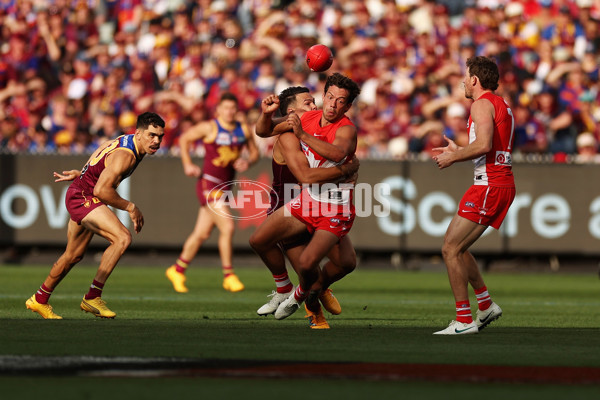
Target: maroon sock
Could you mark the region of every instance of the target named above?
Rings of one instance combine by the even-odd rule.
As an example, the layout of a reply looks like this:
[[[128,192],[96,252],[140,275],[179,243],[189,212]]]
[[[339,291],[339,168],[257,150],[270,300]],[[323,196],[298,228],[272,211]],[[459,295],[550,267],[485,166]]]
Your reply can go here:
[[[46,287],[43,283],[40,288],[35,294],[35,298],[38,303],[43,304],[47,304],[50,296],[51,296],[52,292],[52,290]]]
[[[174,265],[175,265],[176,269],[176,271],[182,274],[186,274],[185,273],[189,264],[189,261],[179,257]]]
[[[228,265],[226,266],[222,266],[222,271],[225,278],[229,276],[234,274],[234,270],[232,266]]]
[[[99,282],[95,280],[94,279],[92,284],[91,284],[89,292],[85,295],[85,299],[93,299],[101,296],[104,284]]]

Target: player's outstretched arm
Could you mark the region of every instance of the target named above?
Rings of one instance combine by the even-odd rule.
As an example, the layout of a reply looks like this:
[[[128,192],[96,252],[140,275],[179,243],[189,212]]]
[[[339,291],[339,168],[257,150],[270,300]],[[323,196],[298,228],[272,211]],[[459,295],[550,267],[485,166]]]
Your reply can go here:
[[[66,171],[61,172],[63,173],[53,172],[54,179],[55,177],[55,182],[71,181],[79,177],[81,173],[81,171],[77,170],[69,170],[67,171]]]
[[[494,127],[494,107],[490,101],[483,99],[474,102],[471,108],[471,118],[475,127],[475,139],[464,147],[460,147],[450,139],[444,136],[445,140],[450,144],[445,147],[432,149],[435,152],[441,152],[433,157],[440,170],[446,168],[457,162],[475,159],[489,152],[492,148],[492,143]]]

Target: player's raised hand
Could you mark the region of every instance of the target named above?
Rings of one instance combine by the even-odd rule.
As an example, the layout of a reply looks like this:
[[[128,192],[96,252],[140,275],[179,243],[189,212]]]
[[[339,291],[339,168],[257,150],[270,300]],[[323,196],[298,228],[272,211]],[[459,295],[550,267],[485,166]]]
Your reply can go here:
[[[63,171],[62,173],[54,172],[53,173],[54,179],[55,177],[55,182],[70,181],[74,180],[75,179],[80,176],[80,171],[78,170],[71,170],[67,171]]]
[[[270,114],[275,112],[279,107],[279,98],[278,96],[273,94],[268,96],[264,99],[262,100],[261,105],[261,111],[266,114]]]

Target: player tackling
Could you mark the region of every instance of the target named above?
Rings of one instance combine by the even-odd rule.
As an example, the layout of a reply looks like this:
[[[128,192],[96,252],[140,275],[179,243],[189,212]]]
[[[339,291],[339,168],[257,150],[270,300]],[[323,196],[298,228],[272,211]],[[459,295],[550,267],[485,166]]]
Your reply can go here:
[[[499,75],[497,64],[489,58],[478,56],[467,59],[463,83],[466,98],[474,100],[468,122],[469,136],[469,145],[460,148],[451,140],[445,137],[449,144],[445,147],[433,149],[440,154],[432,156],[440,170],[446,168],[457,162],[474,160],[474,182],[461,199],[457,213],[452,220],[445,235],[442,252],[456,304],[456,320],[452,321],[446,329],[433,333],[437,335],[456,335],[477,333],[502,315],[502,309],[492,301],[473,255],[468,250],[489,226],[499,229],[515,196],[515,189],[511,156],[514,137],[514,118],[511,110],[503,99],[492,92],[498,87]],[[475,322],[472,317],[468,294],[468,283],[473,287],[478,303],[478,308]]]
[[[332,184],[318,185],[303,189],[300,195],[270,215],[264,223],[258,227],[250,239],[250,244],[271,271],[285,268],[284,256],[276,243],[302,233],[305,229],[314,234],[298,258],[296,269],[300,283],[294,292],[280,304],[275,313],[275,319],[283,319],[294,313],[305,300],[313,305],[320,291],[320,272],[319,263],[349,231],[354,221],[353,189],[351,184]],[[324,90],[322,111],[309,111],[304,113],[301,120],[295,113],[290,113],[287,120],[296,135],[301,141],[302,148],[311,168],[325,167],[342,164],[353,156],[356,149],[357,137],[357,129],[345,114],[350,108],[354,99],[359,95],[360,89],[354,81],[338,73],[328,77]]]
[[[314,99],[307,87],[296,86],[285,89],[279,96],[271,95],[261,101],[262,112],[257,121],[256,134],[262,137],[280,135],[274,145],[272,165],[273,173],[273,189],[271,193],[271,207],[267,213],[269,216],[291,199],[291,189],[299,183],[306,184],[332,182],[353,182],[360,163],[354,158],[349,162],[342,165],[325,168],[311,168],[297,138],[286,120],[288,114],[292,112],[301,117],[306,112],[317,110]],[[355,269],[356,265],[356,255],[349,237],[344,236],[328,255],[329,260],[321,270],[321,291],[319,300],[327,311],[334,315],[341,314],[341,307],[329,287],[335,282]],[[283,264],[280,269],[271,270],[277,289],[271,296],[271,300],[256,311],[260,315],[274,314],[281,303],[293,292],[294,288]],[[311,235],[306,231],[299,236],[279,243],[281,248],[290,261],[295,270],[300,256],[306,245],[310,240]],[[315,302],[309,306],[305,303],[310,329],[330,329],[319,304]],[[331,156],[335,156],[336,148],[330,144]],[[279,112],[283,117],[271,118],[275,111]]]

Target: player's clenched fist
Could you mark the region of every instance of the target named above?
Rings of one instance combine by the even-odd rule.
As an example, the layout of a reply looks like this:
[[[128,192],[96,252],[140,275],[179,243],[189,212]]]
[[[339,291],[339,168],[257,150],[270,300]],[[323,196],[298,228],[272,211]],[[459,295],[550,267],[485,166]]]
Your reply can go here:
[[[274,113],[279,107],[279,100],[278,96],[273,94],[274,95],[270,95],[261,101],[261,109],[263,113]]]

